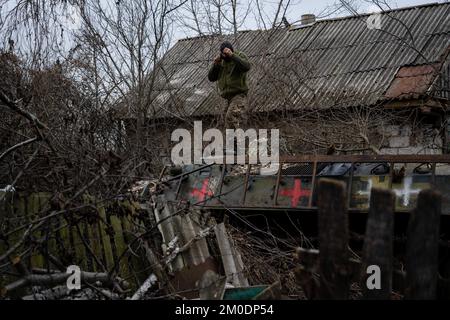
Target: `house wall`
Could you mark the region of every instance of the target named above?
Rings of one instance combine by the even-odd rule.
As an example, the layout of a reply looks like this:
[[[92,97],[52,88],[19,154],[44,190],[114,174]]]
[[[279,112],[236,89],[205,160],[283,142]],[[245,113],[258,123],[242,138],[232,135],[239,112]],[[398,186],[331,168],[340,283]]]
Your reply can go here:
[[[396,155],[409,154],[443,154],[443,140],[438,130],[431,124],[424,124],[420,125],[414,129],[413,128],[412,124],[403,124],[401,125],[389,125],[384,128],[385,136],[385,142],[380,150],[384,154]]]
[[[413,112],[405,114],[392,114],[381,120],[377,118],[372,124],[372,118],[361,122],[357,116],[346,115],[350,121],[343,118],[337,120],[332,117],[328,119],[320,119],[316,121],[290,118],[288,123],[285,119],[266,123],[266,127],[273,127],[280,128],[280,147],[285,146],[285,150],[280,150],[281,153],[307,154],[311,153],[324,154],[329,152],[331,145],[335,150],[330,150],[335,154],[374,154],[375,150],[379,150],[381,154],[397,155],[410,154],[442,154],[446,140],[444,126],[440,115],[425,115]]]
[[[288,116],[283,116],[260,119],[249,126],[256,129],[261,128],[269,129],[276,128],[280,129],[280,155],[327,154],[332,146],[336,148],[331,154],[374,154],[374,152],[359,134],[360,130],[366,132],[370,144],[374,146],[383,154],[395,155],[414,154],[442,154],[444,141],[439,118],[435,117],[429,118],[408,116],[408,120],[402,119],[399,123],[380,126],[375,125],[369,126],[367,132],[356,126],[340,122],[335,123],[331,120],[327,121],[323,120],[318,121],[306,120],[300,115],[296,117]],[[171,133],[178,128],[185,128],[192,132],[193,118],[182,122],[171,121],[149,126],[149,131],[145,136],[146,149],[152,152],[151,158],[153,163],[162,166],[170,163],[171,150],[175,143],[171,142]],[[217,119],[203,119],[203,132],[216,124]],[[131,138],[131,143],[135,143],[135,139]],[[130,135],[133,130],[127,131]]]

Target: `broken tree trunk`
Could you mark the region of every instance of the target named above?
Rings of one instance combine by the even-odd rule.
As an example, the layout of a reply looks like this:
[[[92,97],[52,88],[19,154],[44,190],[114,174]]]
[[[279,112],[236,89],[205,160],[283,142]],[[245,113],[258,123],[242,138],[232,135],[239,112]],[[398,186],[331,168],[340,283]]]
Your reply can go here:
[[[28,274],[16,281],[5,286],[2,290],[2,295],[6,295],[7,293],[18,289],[27,286],[42,286],[51,287],[65,283],[71,274],[69,273],[52,273],[50,274]],[[89,272],[81,271],[80,276],[82,284],[83,283],[93,284],[99,282],[103,285],[108,287],[112,287],[115,285],[119,285],[119,287],[128,287],[128,284],[123,280],[119,278],[113,279],[106,273],[101,273]]]

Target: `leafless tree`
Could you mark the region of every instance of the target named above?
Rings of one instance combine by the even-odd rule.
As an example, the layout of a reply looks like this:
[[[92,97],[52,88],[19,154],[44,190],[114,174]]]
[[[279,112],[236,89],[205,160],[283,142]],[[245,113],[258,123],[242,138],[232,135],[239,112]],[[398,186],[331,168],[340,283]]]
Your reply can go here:
[[[90,0],[52,1],[0,0],[0,187],[5,190],[47,192],[52,200],[32,219],[5,218],[0,214],[0,273],[11,264],[18,265],[19,261],[9,261],[13,253],[26,259],[33,250],[43,251],[46,260],[61,267],[61,262],[46,250],[49,236],[45,231],[55,218],[68,218],[64,226],[70,223],[76,226],[76,234],[82,239],[81,223],[98,216],[96,206],[120,197],[130,197],[129,188],[137,179],[154,179],[160,170],[161,127],[171,128],[171,119],[156,119],[158,100],[166,90],[175,111],[181,111],[184,102],[170,92],[173,71],[165,68],[163,57],[179,35],[179,26],[189,35],[230,35],[237,38],[249,18],[255,22],[269,49],[272,35],[299,21],[287,21],[286,16],[296,1],[280,0],[275,2],[224,0],[136,0],[111,2]],[[394,123],[413,122],[413,129],[420,121],[414,112],[387,112],[382,105],[357,105],[364,97],[350,94],[344,101],[338,97],[329,103],[327,110],[320,110],[300,92],[296,92],[299,83],[308,88],[308,80],[315,72],[316,67],[306,55],[295,57],[295,65],[279,58],[276,72],[267,67],[273,58],[263,46],[257,57],[250,57],[258,73],[256,80],[267,85],[263,91],[287,107],[278,113],[254,112],[253,127],[282,127],[283,152],[288,154],[311,153],[380,153],[387,140],[382,128]],[[341,0],[318,16],[323,17],[345,12],[355,15],[361,14],[360,2]],[[405,35],[397,39],[426,59],[405,25]],[[25,282],[13,282],[17,289],[40,278],[18,272]],[[132,241],[138,243],[150,232],[139,225]],[[193,119],[174,111],[176,121],[188,123]],[[10,193],[0,193],[0,209],[10,199]],[[203,61],[196,71],[205,73],[211,61]],[[382,10],[390,9],[386,1],[372,1]],[[103,269],[100,276],[109,278],[111,272],[97,263]],[[250,93],[250,100],[256,108],[259,98]],[[94,204],[85,202],[88,194],[96,199]],[[131,140],[127,138],[129,127],[136,133]],[[295,114],[288,109],[294,105],[298,107]],[[430,133],[439,136],[442,127]],[[351,108],[340,108],[345,103],[352,104]],[[321,95],[312,88],[308,94]],[[89,243],[83,242],[87,251],[91,250]],[[77,25],[71,32],[69,26],[73,23]],[[288,255],[279,253],[291,263]],[[13,241],[4,241],[16,234]],[[211,59],[216,49],[211,47]],[[53,277],[43,277],[53,283]],[[59,273],[57,279],[65,279]]]

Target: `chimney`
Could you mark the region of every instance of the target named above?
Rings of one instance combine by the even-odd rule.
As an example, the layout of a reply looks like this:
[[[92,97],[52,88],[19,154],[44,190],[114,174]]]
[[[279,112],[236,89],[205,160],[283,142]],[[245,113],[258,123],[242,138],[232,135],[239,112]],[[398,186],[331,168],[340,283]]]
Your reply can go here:
[[[315,15],[313,14],[303,14],[301,17],[301,25],[309,25],[315,22]]]

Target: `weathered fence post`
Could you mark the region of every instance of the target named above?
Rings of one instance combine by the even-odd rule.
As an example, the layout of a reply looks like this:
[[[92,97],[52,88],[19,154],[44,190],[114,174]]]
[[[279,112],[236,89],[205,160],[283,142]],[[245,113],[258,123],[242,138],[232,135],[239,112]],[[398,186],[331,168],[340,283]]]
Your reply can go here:
[[[417,207],[411,213],[410,220],[408,225],[407,242],[406,265],[407,272],[406,277],[406,282],[405,299],[435,299],[437,291],[438,269],[438,254],[441,205],[442,196],[438,192],[428,189],[420,192],[418,198]]]
[[[349,291],[348,258],[348,234],[346,190],[344,182],[323,178],[318,181],[318,207],[319,229],[319,249],[320,280],[319,299],[347,299]]]
[[[392,288],[393,254],[393,226],[394,218],[395,196],[391,190],[374,188],[371,192],[370,201],[370,205],[367,222],[363,249],[362,280],[361,286],[363,289],[363,295],[364,299],[390,299]],[[380,278],[380,287],[376,288],[376,280],[373,284],[369,278],[373,273],[375,281],[378,270]],[[368,274],[367,273],[369,266],[375,266],[375,270]],[[370,288],[371,284],[375,286]]]

